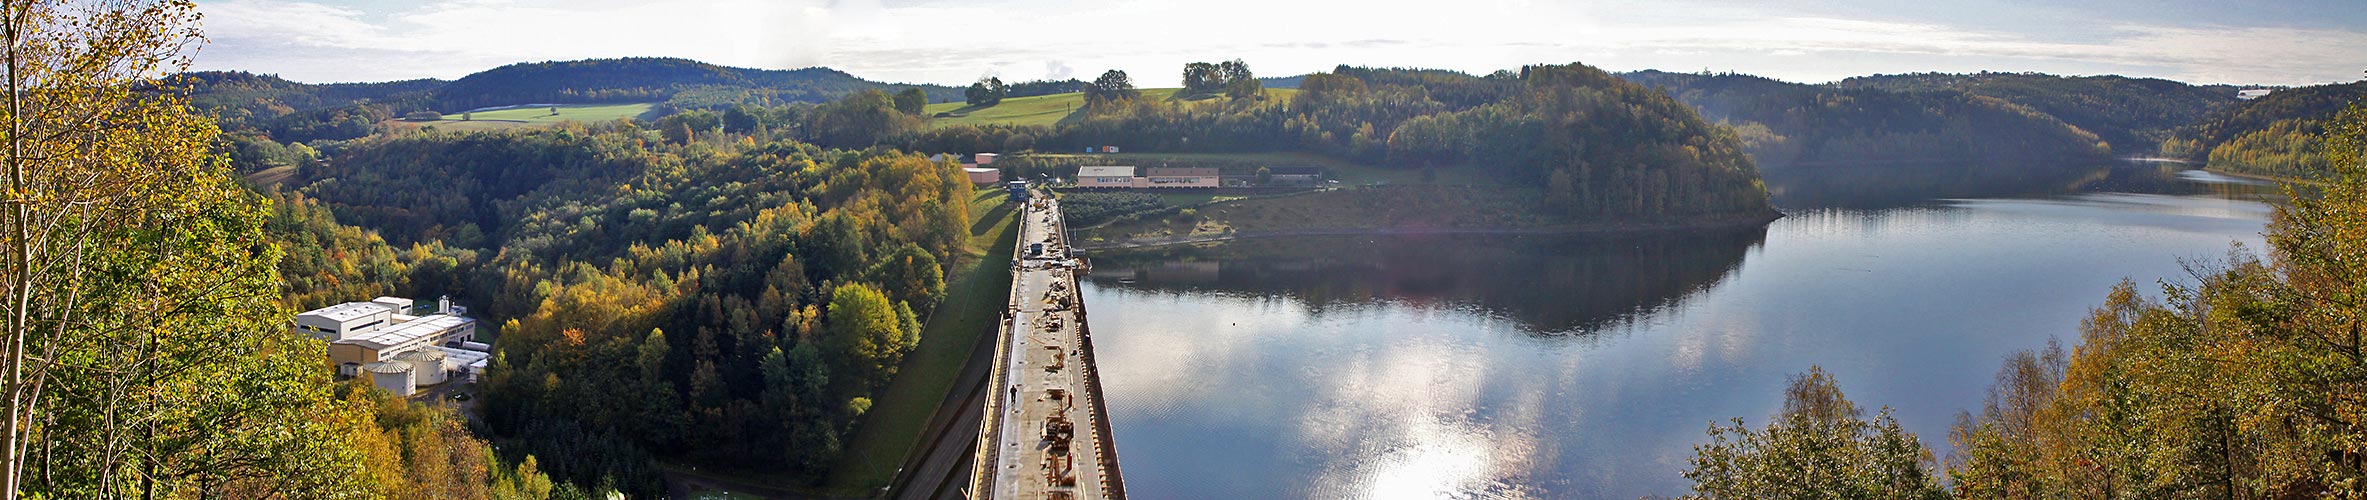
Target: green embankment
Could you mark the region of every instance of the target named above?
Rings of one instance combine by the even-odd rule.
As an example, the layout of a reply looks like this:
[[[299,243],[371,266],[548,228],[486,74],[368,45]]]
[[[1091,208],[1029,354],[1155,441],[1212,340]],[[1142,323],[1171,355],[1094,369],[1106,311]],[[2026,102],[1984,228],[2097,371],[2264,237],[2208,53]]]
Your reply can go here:
[[[865,417],[824,489],[831,494],[866,495],[893,481],[898,468],[917,443],[931,417],[950,390],[981,336],[995,331],[998,312],[1005,304],[1011,285],[1010,262],[1017,230],[1012,208],[1003,203],[1005,194],[1000,188],[978,189],[971,208],[975,220],[970,233],[972,249],[984,251],[969,268],[961,270],[948,289],[944,303],[926,322],[919,346],[905,357],[896,376]]]
[[[932,119],[932,126],[1002,124],[1051,126],[1065,119],[1084,107],[1085,99],[1083,93],[1065,93],[1051,95],[1009,98],[993,106],[974,107],[962,102],[954,102],[931,104],[924,108],[924,114],[934,116],[940,113],[948,113],[953,116]],[[1178,89],[1141,89],[1142,98],[1165,101],[1172,98]],[[1286,100],[1295,95],[1297,89],[1270,89],[1264,91],[1269,100]],[[1196,103],[1221,102],[1223,99],[1200,99]]]

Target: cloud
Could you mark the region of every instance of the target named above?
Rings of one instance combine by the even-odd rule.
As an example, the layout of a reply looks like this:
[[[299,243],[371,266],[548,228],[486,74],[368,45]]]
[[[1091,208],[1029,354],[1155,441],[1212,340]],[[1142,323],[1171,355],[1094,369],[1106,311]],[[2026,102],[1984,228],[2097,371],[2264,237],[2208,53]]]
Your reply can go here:
[[[1051,79],[1120,68],[1150,86],[1174,85],[1184,62],[1243,58],[1265,75],[1283,75],[1325,70],[1337,64],[1434,67],[1482,73],[1524,64],[1581,61],[1612,69],[1730,69],[1798,81],[1820,81],[1880,72],[1994,70],[2154,76],[2198,82],[2301,84],[2354,80],[2367,54],[2367,33],[2352,29],[2201,24],[2173,26],[2104,22],[2076,34],[1974,29],[1941,22],[1798,15],[1760,10],[1645,4],[1612,5],[1480,0],[1445,8],[1427,0],[1377,0],[1355,3],[1208,0],[1184,5],[1154,2],[1071,3],[1054,0],[1013,0],[992,4],[862,0],[585,0],[454,0],[364,8],[333,5],[321,0],[222,0],[201,4],[214,45],[199,54],[199,67],[274,72],[306,82],[458,76],[513,62],[628,56],[686,57],[726,65],[774,68],[829,66],[874,79],[961,84],[983,74],[1042,63]]]

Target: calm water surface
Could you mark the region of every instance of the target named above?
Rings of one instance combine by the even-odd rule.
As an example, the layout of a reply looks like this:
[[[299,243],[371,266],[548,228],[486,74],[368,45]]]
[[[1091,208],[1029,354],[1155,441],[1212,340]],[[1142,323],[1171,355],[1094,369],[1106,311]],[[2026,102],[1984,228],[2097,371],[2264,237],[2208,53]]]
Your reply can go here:
[[[2073,339],[2080,320],[2114,283],[2182,277],[2182,262],[2223,256],[2238,242],[2258,250],[2270,207],[2257,201],[2262,185],[2195,172],[2139,168],[2097,174],[2056,195],[1937,201],[1884,209],[1800,209],[1764,228],[1651,234],[1532,237],[1361,237],[1250,241],[1220,247],[1100,255],[1084,289],[1129,492],[1141,498],[1620,498],[1683,494],[1685,462],[1711,422],[1742,416],[1757,426],[1779,407],[1785,376],[1822,364],[1862,407],[1891,406],[1900,420],[1944,456],[1946,430],[1957,412],[1976,407],[2003,357],[2054,338]]]

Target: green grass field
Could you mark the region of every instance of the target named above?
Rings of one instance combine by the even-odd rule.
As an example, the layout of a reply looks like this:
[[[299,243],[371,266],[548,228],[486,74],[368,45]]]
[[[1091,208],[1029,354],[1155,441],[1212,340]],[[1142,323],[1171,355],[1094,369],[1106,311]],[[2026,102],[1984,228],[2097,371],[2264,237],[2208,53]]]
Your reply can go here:
[[[999,124],[1032,125],[1053,125],[1067,118],[1083,107],[1085,101],[1082,92],[1006,99],[997,105],[981,108],[973,108],[962,102],[937,103],[926,106],[925,114],[933,116],[939,113],[951,113],[959,116],[932,119],[932,126]],[[1179,89],[1141,89],[1143,98],[1163,101],[1172,98]],[[1297,89],[1264,89],[1269,100],[1286,100],[1295,95]],[[1221,99],[1205,99],[1197,102],[1221,102]]]
[[[537,106],[447,114],[440,121],[422,122],[391,120],[387,123],[394,126],[415,128],[433,126],[439,130],[460,131],[493,130],[513,128],[540,127],[568,121],[590,123],[637,117],[651,110],[653,103],[634,103],[630,104],[557,104],[557,114],[552,113],[553,106]]]
[[[983,251],[971,267],[962,270],[948,288],[945,302],[925,323],[921,342],[903,361],[896,376],[870,409],[823,490],[832,494],[866,494],[890,483],[957,378],[980,338],[995,331],[998,314],[1010,292],[1011,276],[1008,270],[1017,229],[1012,208],[1003,203],[1005,192],[998,188],[978,189],[970,209],[977,222],[972,225],[971,247]]]

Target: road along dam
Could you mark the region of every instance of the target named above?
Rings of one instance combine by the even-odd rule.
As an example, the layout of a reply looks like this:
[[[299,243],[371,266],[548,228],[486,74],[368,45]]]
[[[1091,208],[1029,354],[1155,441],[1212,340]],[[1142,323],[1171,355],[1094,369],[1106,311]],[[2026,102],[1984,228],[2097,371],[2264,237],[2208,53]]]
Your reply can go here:
[[[1032,196],[1021,202],[1021,227],[1013,264],[1013,283],[1007,309],[1002,314],[970,481],[968,498],[1050,500],[1124,499],[1125,493],[1094,359],[1092,341],[1077,281],[1090,264],[1072,255],[1058,201],[1046,196]]]

